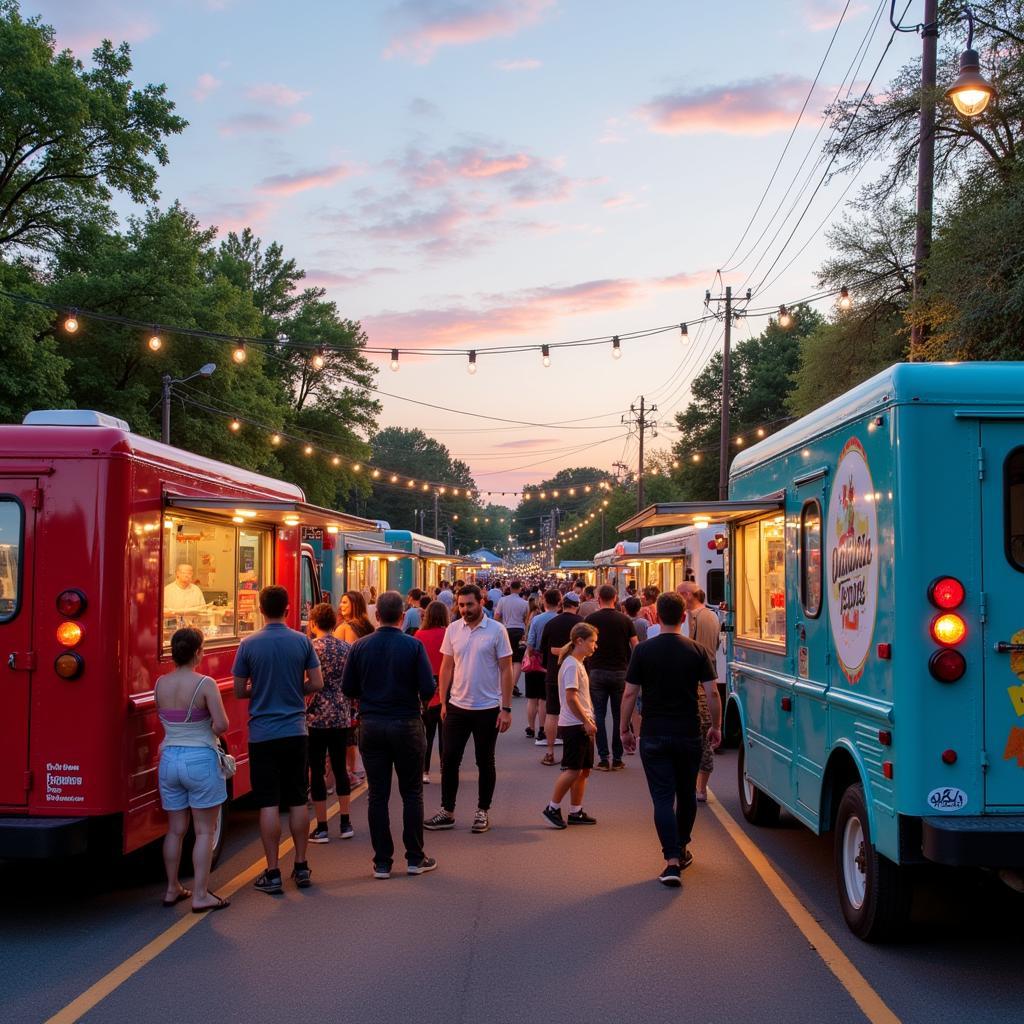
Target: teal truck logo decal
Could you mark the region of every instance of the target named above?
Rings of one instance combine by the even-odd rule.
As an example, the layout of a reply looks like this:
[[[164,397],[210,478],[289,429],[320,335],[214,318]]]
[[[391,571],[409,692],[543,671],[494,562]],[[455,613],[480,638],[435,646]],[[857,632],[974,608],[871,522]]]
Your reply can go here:
[[[877,608],[878,586],[877,542],[878,536],[876,497],[865,451],[857,438],[851,438],[842,450],[829,503],[827,522],[828,580],[828,597],[831,629],[839,662],[850,683],[856,683],[862,675],[871,645]]]

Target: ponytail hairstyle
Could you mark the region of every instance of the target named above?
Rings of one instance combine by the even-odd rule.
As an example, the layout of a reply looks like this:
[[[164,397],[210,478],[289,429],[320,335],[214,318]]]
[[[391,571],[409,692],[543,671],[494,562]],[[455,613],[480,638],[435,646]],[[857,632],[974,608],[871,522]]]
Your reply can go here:
[[[586,622],[580,622],[573,626],[570,636],[570,640],[568,644],[559,649],[558,664],[560,668],[563,663],[572,653],[577,642],[582,640],[586,640],[590,638],[598,636],[598,630],[592,625]]]

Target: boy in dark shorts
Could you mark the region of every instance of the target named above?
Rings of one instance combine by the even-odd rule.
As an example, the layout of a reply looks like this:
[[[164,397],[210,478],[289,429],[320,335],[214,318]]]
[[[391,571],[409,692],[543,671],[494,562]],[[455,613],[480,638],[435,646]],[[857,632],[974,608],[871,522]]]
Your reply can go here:
[[[560,651],[558,677],[561,708],[558,720],[558,733],[563,742],[562,770],[556,781],[551,799],[542,812],[546,820],[558,830],[572,825],[594,825],[597,821],[583,810],[583,801],[586,783],[594,764],[594,739],[596,727],[584,660],[592,655],[596,649],[598,636],[596,628],[586,623],[577,623],[572,629],[569,643]],[[562,818],[561,803],[567,793],[571,794],[569,818]]]

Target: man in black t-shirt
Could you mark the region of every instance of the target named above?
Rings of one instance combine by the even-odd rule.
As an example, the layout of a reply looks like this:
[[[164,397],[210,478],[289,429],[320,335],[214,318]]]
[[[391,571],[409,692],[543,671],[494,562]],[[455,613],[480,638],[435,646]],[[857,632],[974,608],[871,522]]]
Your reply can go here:
[[[653,804],[655,825],[667,865],[658,880],[668,886],[679,887],[681,870],[693,863],[688,847],[696,814],[695,786],[702,752],[698,686],[715,680],[715,670],[704,649],[680,633],[685,609],[680,595],[665,592],[657,598],[657,613],[662,627],[659,635],[636,646],[630,661],[620,720],[623,744],[627,750],[635,749],[637,740],[628,729],[638,695],[643,695],[643,716],[639,749]],[[715,702],[708,739],[713,748],[721,743],[721,707]]]
[[[563,611],[545,624],[541,638],[541,654],[546,670],[545,684],[546,702],[545,728],[547,751],[541,763],[548,766],[554,766],[554,745],[561,742],[557,737],[560,702],[558,682],[558,650],[568,644],[573,626],[580,622],[578,596],[571,590],[563,596]]]
[[[596,742],[599,760],[594,768],[603,771],[624,769],[623,746],[620,736],[620,709],[626,682],[626,672],[632,651],[638,642],[631,618],[615,609],[616,593],[614,587],[606,584],[600,587],[597,593],[599,609],[587,616],[585,621],[598,629],[598,645],[587,666],[597,731]],[[612,709],[612,764],[608,762],[609,748],[605,725],[607,708],[610,701]]]

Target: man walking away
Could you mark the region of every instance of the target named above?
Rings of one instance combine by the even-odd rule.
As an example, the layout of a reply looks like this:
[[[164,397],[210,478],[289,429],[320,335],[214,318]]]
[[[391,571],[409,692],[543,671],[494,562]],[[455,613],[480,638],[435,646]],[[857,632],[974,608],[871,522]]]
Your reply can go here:
[[[716,613],[707,607],[704,602],[705,595],[695,582],[683,582],[675,588],[683,599],[687,612],[688,636],[704,649],[717,673],[717,652],[720,639],[720,622]],[[714,750],[708,740],[708,734],[714,715],[714,707],[717,702],[720,721],[724,704],[724,684],[719,679],[716,686],[706,684],[701,695],[700,708],[702,723],[702,758],[696,786],[697,801],[703,803],[707,802],[707,786],[714,767]]]
[[[423,801],[422,778],[426,745],[420,708],[432,697],[435,685],[425,647],[417,639],[402,633],[403,599],[397,591],[387,591],[378,598],[376,613],[380,628],[352,646],[341,686],[346,697],[360,702],[360,750],[367,776],[368,796],[368,824],[374,852],[373,877],[384,880],[390,877],[394,851],[389,812],[392,772],[396,773],[403,804],[403,835],[408,875],[418,875],[435,869],[438,863],[423,851]]]
[[[259,593],[259,605],[265,624],[261,630],[241,640],[232,669],[234,693],[239,700],[249,700],[249,750],[252,796],[259,810],[259,827],[268,867],[254,881],[255,888],[272,895],[283,891],[278,859],[281,831],[280,806],[288,807],[289,827],[296,851],[292,877],[300,889],[311,886],[311,872],[306,861],[309,821],[307,802],[308,766],[305,696],[324,689],[319,661],[309,638],[285,625],[289,607],[289,594],[283,586],[267,586]]]
[[[447,580],[442,580],[440,584],[440,591],[436,597],[450,612],[454,604],[454,595],[450,585]]]
[[[554,746],[563,742],[557,737],[558,721],[561,709],[558,681],[560,651],[569,643],[573,627],[579,623],[579,598],[575,591],[569,591],[563,596],[562,603],[563,610],[546,624],[541,635],[541,651],[546,670],[545,683],[546,718],[544,722],[547,750],[541,763],[546,766],[555,766]]]
[[[630,661],[620,723],[623,743],[629,751],[637,742],[628,725],[639,694],[643,696],[643,720],[640,741],[640,754],[654,809],[655,825],[666,864],[658,880],[668,886],[679,887],[681,870],[693,863],[688,847],[696,814],[695,784],[701,757],[701,733],[697,688],[716,677],[705,650],[680,633],[684,610],[680,595],[666,592],[657,598],[657,612],[662,628],[659,635],[635,647]],[[713,723],[708,737],[713,747],[720,743],[720,715]]]
[[[443,722],[442,793],[441,810],[423,824],[429,830],[453,829],[460,767],[468,740],[472,735],[479,776],[478,805],[471,832],[482,833],[490,829],[489,812],[496,783],[495,748],[498,734],[507,731],[511,724],[512,653],[505,627],[484,615],[479,587],[470,585],[462,587],[457,596],[459,617],[448,626],[441,648],[442,658],[439,685]]]
[[[544,745],[546,741],[545,723],[546,707],[545,674],[541,638],[544,627],[557,615],[561,601],[561,593],[553,587],[544,593],[544,611],[537,613],[530,621],[527,639],[527,654],[534,664],[540,662],[541,671],[529,671],[525,673],[525,679],[527,703],[527,719],[526,736],[535,739],[536,745]]]
[[[642,642],[648,638],[648,631],[650,624],[647,618],[640,615],[641,605],[640,599],[634,596],[629,596],[622,604],[622,610],[632,619],[638,642]]]
[[[590,659],[588,668],[590,692],[597,729],[596,740],[598,758],[597,771],[624,770],[623,747],[620,736],[620,720],[621,704],[626,682],[626,672],[632,651],[638,642],[633,623],[629,616],[615,609],[616,593],[613,587],[607,584],[601,586],[598,592],[599,609],[585,620],[598,630],[597,648]],[[606,729],[606,714],[610,701],[612,716],[612,762],[609,766],[609,747]]]
[[[529,610],[529,604],[521,595],[521,581],[513,580],[510,585],[510,593],[499,600],[495,608],[495,619],[503,624],[507,631],[512,652],[513,670],[513,696],[521,696],[518,685],[518,677],[525,650],[520,646],[526,631],[526,617]]]

